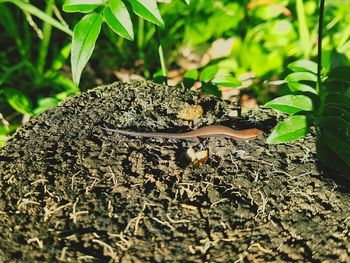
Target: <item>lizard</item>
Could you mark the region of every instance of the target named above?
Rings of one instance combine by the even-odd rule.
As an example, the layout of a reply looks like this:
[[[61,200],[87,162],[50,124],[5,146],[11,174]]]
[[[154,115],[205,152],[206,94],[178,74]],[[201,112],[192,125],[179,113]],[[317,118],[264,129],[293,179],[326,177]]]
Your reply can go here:
[[[196,138],[219,137],[224,137],[231,138],[237,140],[246,140],[246,141],[254,139],[259,136],[264,132],[256,128],[253,128],[241,130],[237,130],[226,126],[218,125],[210,125],[208,126],[202,127],[196,130],[180,133],[156,132],[145,132],[129,131],[120,129],[116,129],[102,128],[108,131],[116,132],[120,134],[138,137],[164,138],[171,139],[191,139]]]

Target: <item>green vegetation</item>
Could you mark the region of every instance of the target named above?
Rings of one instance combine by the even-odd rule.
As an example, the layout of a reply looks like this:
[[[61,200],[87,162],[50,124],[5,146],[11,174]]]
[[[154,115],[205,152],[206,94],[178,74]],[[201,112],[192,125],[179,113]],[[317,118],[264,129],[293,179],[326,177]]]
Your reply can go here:
[[[288,67],[295,72],[288,75],[285,80],[292,94],[279,97],[265,104],[267,106],[292,116],[282,121],[274,130],[267,140],[268,143],[282,143],[296,140],[306,135],[309,131],[311,126],[315,126],[317,134],[317,152],[320,160],[330,167],[340,171],[344,174],[350,175],[350,85],[350,66],[333,67],[322,61],[322,42],[323,28],[324,8],[325,0],[320,1],[319,29],[318,55],[317,64],[308,60],[302,60],[291,63]],[[321,67],[326,64],[325,70]]]
[[[313,125],[318,133],[317,145],[320,159],[333,168],[348,173],[350,165],[350,109],[349,79],[350,73],[350,0],[325,1],[324,16],[318,6],[324,1],[312,0],[241,0],[237,1],[223,0],[161,1],[123,0],[50,0],[44,1],[0,0],[0,28],[1,32],[0,73],[0,143],[4,142],[9,135],[30,117],[56,105],[67,97],[92,87],[99,83],[109,83],[115,80],[119,69],[147,78],[163,82],[172,70],[184,77],[183,86],[190,87],[199,80],[203,92],[221,96],[220,86],[231,88],[244,87],[250,90],[260,103],[290,115],[287,119],[279,124],[269,138],[268,143],[278,143],[295,140],[305,135]],[[319,18],[323,19],[322,53],[318,53]]]
[[[268,143],[280,143],[293,141],[305,136],[310,131],[310,127],[315,126],[317,134],[317,150],[319,158],[327,165],[346,174],[350,174],[350,98],[349,94],[350,74],[350,67],[346,66],[342,67],[336,67],[327,74],[322,77],[323,81],[317,86],[317,64],[307,60],[303,60],[292,63],[288,67],[295,72],[288,75],[285,80],[292,94],[279,97],[268,102],[267,106],[292,116],[279,123],[267,140]]]

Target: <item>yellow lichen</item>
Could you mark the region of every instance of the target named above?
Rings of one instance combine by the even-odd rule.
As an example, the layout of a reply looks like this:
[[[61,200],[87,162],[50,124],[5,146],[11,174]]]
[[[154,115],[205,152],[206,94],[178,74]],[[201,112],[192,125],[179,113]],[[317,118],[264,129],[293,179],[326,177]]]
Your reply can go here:
[[[203,109],[201,105],[188,105],[184,107],[183,107],[179,113],[178,113],[177,117],[181,119],[188,120],[193,120],[202,117],[203,113]]]

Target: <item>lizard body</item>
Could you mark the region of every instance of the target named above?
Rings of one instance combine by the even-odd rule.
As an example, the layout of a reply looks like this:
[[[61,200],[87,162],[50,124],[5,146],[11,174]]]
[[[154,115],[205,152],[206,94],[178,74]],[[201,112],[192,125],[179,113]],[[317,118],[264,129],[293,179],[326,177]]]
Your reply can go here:
[[[139,137],[165,138],[172,139],[190,139],[195,138],[218,137],[226,137],[231,138],[237,140],[251,140],[263,134],[261,130],[254,128],[242,130],[236,130],[232,128],[220,125],[212,125],[206,126],[192,131],[180,133],[154,132],[142,132],[130,131],[118,129],[107,129],[105,130],[116,132],[121,134]]]

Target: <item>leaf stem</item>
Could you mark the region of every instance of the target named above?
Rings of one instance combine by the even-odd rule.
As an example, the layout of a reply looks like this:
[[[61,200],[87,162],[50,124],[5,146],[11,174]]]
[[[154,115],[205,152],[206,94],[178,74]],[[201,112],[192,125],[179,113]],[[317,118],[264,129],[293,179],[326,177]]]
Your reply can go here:
[[[46,60],[48,52],[49,44],[51,37],[52,27],[53,26],[45,21],[44,20],[43,29],[43,39],[40,44],[38,62],[37,64],[38,78],[41,79],[45,68]],[[46,7],[45,12],[47,15],[52,16],[55,0],[48,0],[47,3]]]
[[[142,50],[144,46],[144,28],[145,26],[144,19],[140,17],[138,19],[138,29],[137,46],[139,50]]]
[[[322,60],[322,42],[323,32],[324,14],[324,10],[325,0],[320,0],[319,16],[318,31],[318,51],[317,62],[318,66],[317,71],[317,89],[318,95],[321,91],[321,80]]]
[[[165,78],[166,80],[167,73],[167,69],[165,63],[164,53],[163,48],[161,41],[160,31],[158,27],[159,26],[155,26],[156,28],[158,44],[159,44],[158,50],[160,61],[162,72],[162,74]]]

